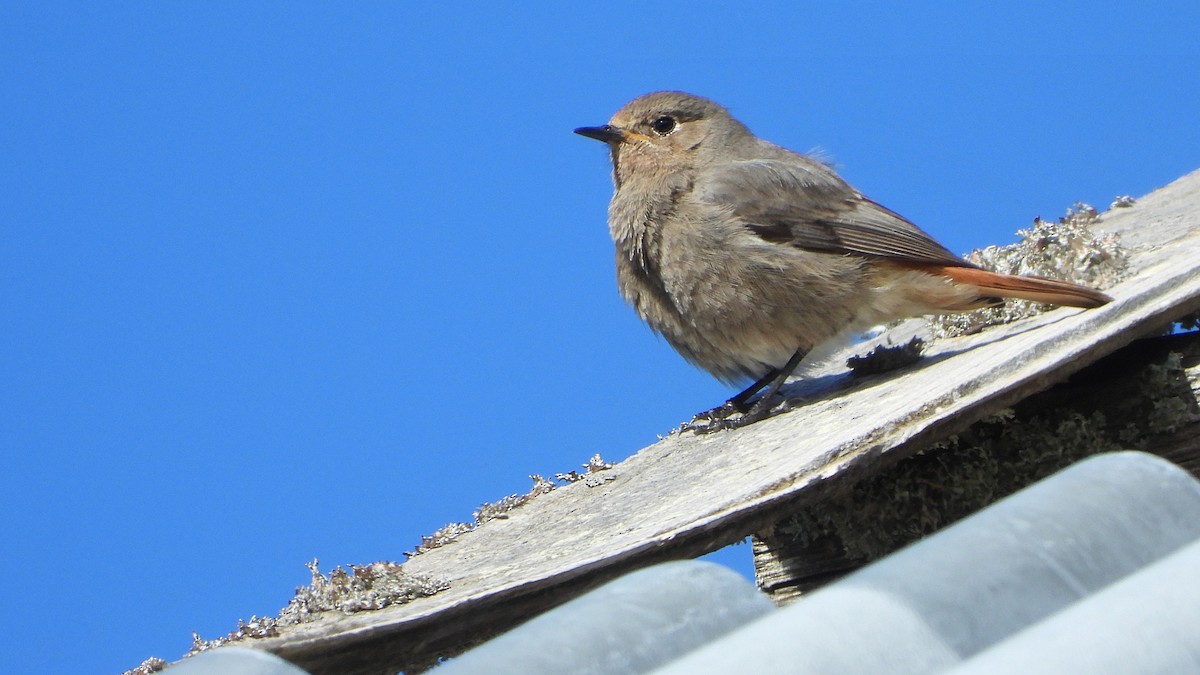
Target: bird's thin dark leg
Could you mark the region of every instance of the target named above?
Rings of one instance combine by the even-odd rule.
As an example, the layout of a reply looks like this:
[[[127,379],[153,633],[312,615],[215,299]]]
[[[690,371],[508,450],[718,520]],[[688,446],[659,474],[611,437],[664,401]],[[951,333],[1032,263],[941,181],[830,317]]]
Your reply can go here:
[[[745,412],[745,405],[754,395],[776,379],[780,373],[780,369],[772,369],[765,375],[738,394],[728,400],[724,405],[732,408],[740,412]]]
[[[778,370],[777,374],[767,389],[741,418],[732,423],[732,428],[743,426],[763,419],[771,409],[771,401],[788,378],[800,363],[806,354],[806,350],[800,349],[792,356],[784,367]],[[731,424],[727,420],[726,425]]]
[[[735,413],[743,413],[747,411],[746,403],[760,390],[771,383],[780,373],[780,369],[772,369],[767,374],[733,397],[715,408],[694,415],[690,424],[694,424],[699,421],[707,421],[723,419]]]
[[[764,418],[771,408],[770,401],[798,366],[806,354],[806,350],[801,349],[794,354],[783,368],[772,370],[750,386],[718,407],[695,416],[689,424],[684,425],[685,430],[689,428],[701,433],[706,433],[720,429],[735,428],[749,424]],[[745,405],[752,397],[765,387],[766,390],[748,410]],[[743,412],[743,416],[734,420],[727,419],[735,412]],[[696,422],[709,422],[705,425],[697,425]]]

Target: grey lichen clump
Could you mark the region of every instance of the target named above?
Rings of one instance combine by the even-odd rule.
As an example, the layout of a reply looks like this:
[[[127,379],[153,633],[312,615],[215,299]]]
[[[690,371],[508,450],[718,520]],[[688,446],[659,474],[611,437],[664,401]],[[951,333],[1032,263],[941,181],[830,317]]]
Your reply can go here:
[[[406,573],[401,563],[384,561],[363,565],[350,565],[348,571],[338,566],[326,577],[319,571],[317,559],[306,565],[312,574],[311,585],[297,589],[296,595],[282,611],[279,618],[284,623],[306,623],[320,613],[334,611],[346,614],[382,609],[388,606],[407,603],[417,598],[430,596],[449,588],[448,582],[427,576]]]
[[[1125,411],[1137,406],[1136,415],[1145,421],[1144,425],[1131,424],[1121,431],[1122,441],[1133,445],[1143,444],[1146,433],[1157,434],[1173,434],[1180,428],[1197,423],[1200,419],[1200,412],[1194,392],[1195,371],[1189,371],[1184,365],[1184,355],[1171,351],[1161,363],[1148,366],[1137,381],[1138,389],[1142,395],[1135,397],[1126,397],[1121,403]]]
[[[421,536],[421,543],[412,551],[407,551],[403,554],[409,558],[450,543],[460,536],[493,519],[507,518],[509,512],[554,489],[557,485],[537,473],[530,476],[534,484],[528,493],[510,495],[496,501],[484,503],[473,514],[473,522],[454,522],[447,524],[430,535]]]
[[[252,616],[250,620],[239,620],[237,629],[224,637],[206,641],[195,633],[189,655],[245,639],[278,636],[280,627],[310,622],[325,612],[339,612],[344,614],[381,609],[393,605],[403,604],[417,598],[429,596],[449,588],[449,583],[426,576],[406,573],[402,565],[394,562],[378,562],[365,565],[350,565],[348,571],[338,566],[327,577],[319,571],[317,560],[306,564],[312,575],[312,584],[297,589],[295,596],[276,618]]]
[[[594,454],[583,467],[586,470],[582,473],[573,470],[566,473],[556,473],[555,479],[566,483],[572,483],[582,481],[591,488],[611,480],[611,476],[598,475],[604,471],[613,468],[614,464],[604,461],[600,454]]]
[[[123,675],[151,675],[162,671],[170,664],[165,660],[155,657],[151,657],[142,662],[139,666],[129,670],[124,671]]]
[[[556,487],[555,483],[538,474],[534,474],[530,476],[534,484],[530,491],[524,494],[507,496],[497,501],[483,504],[473,513],[474,525],[477,526],[497,518],[507,518],[509,512],[524,505],[539,496],[553,491]]]
[[[604,461],[599,454],[594,454],[584,466],[584,474],[574,471],[556,474],[554,481],[537,474],[530,475],[534,485],[528,493],[510,495],[497,501],[483,504],[473,513],[473,523],[458,522],[450,523],[430,535],[422,536],[421,544],[416,547],[414,551],[404,553],[406,557],[411,557],[448,544],[461,535],[491,520],[507,518],[509,512],[526,504],[538,497],[554,490],[562,483],[572,483],[582,480],[591,487],[606,481],[595,474],[612,468],[613,464]]]
[[[967,260],[989,270],[1010,274],[1050,277],[1102,289],[1112,286],[1125,275],[1129,254],[1121,247],[1117,234],[1096,234],[1089,228],[1100,216],[1094,207],[1083,203],[1078,203],[1056,222],[1036,218],[1031,228],[1017,231],[1023,239],[1015,244],[978,249],[966,256]],[[988,325],[1008,323],[1037,314],[1048,309],[1046,305],[1023,300],[1009,300],[1001,306],[981,309],[959,314],[937,316],[930,320],[933,337],[950,337],[974,333]]]
[[[853,377],[865,377],[871,375],[888,372],[919,362],[926,342],[919,337],[913,337],[906,343],[898,345],[889,344],[877,346],[865,355],[848,357],[846,364]]]

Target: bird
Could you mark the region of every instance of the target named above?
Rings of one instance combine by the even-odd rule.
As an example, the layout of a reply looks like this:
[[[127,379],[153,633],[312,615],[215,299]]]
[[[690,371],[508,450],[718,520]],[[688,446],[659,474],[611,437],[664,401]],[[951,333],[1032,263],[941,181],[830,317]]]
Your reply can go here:
[[[963,311],[1000,304],[1009,297],[1056,305],[1093,309],[1112,300],[1107,294],[1078,284],[1041,277],[1009,275],[988,271],[955,255],[907,219],[863,195],[824,162],[758,138],[718,102],[680,91],[660,91],[637,97],[620,108],[605,125],[575,128],[575,133],[608,144],[614,189],[608,210],[608,226],[615,248],[618,291],[648,325],[688,361],[728,384],[754,383],[705,415],[729,429],[767,417],[771,400],[806,357],[881,323],[914,316]]]

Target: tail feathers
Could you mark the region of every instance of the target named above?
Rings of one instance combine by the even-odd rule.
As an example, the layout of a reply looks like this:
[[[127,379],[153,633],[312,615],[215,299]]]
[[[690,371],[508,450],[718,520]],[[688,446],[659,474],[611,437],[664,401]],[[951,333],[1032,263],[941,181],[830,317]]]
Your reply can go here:
[[[938,272],[954,281],[976,287],[983,296],[995,296],[1003,298],[1016,298],[1055,305],[1086,308],[1099,307],[1112,301],[1111,297],[1094,289],[1068,282],[1042,277],[1007,275],[970,267],[945,266],[938,268]]]

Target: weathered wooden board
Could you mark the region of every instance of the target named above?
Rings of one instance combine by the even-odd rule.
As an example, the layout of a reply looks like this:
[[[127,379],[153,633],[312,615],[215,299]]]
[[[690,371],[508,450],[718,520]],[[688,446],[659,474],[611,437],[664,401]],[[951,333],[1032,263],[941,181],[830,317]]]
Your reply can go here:
[[[489,636],[546,607],[630,569],[659,560],[697,555],[744,537],[755,525],[766,523],[782,504],[804,498],[817,483],[853,471],[867,471],[881,456],[900,457],[1050,385],[1133,340],[1163,329],[1170,321],[1200,310],[1200,171],[1142,198],[1134,207],[1108,212],[1098,227],[1119,232],[1132,254],[1133,276],[1109,291],[1116,301],[1092,311],[1063,309],[976,335],[933,343],[924,362],[892,376],[851,381],[839,359],[801,387],[808,401],[792,411],[736,431],[700,436],[682,434],[654,444],[601,475],[611,479],[594,488],[579,482],[546,495],[439,548],[409,560],[404,569],[448,580],[449,590],[399,606],[351,615],[330,615],[315,622],[285,629],[281,637],[255,640],[250,646],[271,650],[314,672],[365,673],[394,672]]]
[[[1200,477],[1200,333],[1194,331],[1139,340],[1082,369],[1066,381],[1024,398],[1002,415],[982,420],[938,443],[933,451],[890,464],[875,461],[862,481],[833,481],[815,502],[787,512],[774,526],[755,531],[753,545],[756,582],[775,602],[785,604],[801,599],[805,594],[979,510],[1092,454],[1122,450],[1140,450],[1161,456]]]

